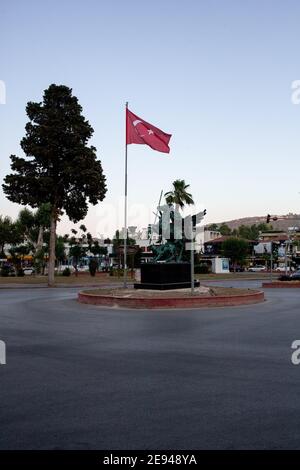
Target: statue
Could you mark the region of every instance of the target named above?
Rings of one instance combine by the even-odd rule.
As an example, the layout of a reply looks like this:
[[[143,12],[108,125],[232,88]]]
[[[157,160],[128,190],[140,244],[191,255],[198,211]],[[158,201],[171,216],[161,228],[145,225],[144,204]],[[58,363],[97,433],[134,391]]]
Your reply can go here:
[[[158,243],[150,245],[150,248],[154,255],[154,262],[160,261],[171,262],[179,262],[184,261],[184,249],[186,242],[191,241],[193,237],[191,233],[191,221],[194,227],[201,222],[206,212],[206,210],[193,216],[190,216],[183,219],[179,211],[174,208],[173,204],[166,204],[164,205],[158,206],[159,219],[158,223],[149,226],[148,234],[153,233],[158,234]]]

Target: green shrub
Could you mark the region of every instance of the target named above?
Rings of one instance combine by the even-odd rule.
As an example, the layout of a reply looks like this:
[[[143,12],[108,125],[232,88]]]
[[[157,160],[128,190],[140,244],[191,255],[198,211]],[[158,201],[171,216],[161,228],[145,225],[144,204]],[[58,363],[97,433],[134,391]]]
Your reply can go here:
[[[62,276],[69,277],[71,274],[71,272],[69,268],[67,266],[62,272]]]
[[[3,265],[1,268],[1,276],[4,277],[8,277],[9,275],[10,270],[9,266]]]
[[[121,277],[124,275],[124,270],[122,268],[112,267],[111,267],[109,271],[109,274],[110,276]],[[129,270],[128,271],[129,273]]]
[[[195,266],[194,270],[195,274],[208,274],[209,272],[209,267],[208,265],[203,263],[204,264],[195,265]]]
[[[91,275],[92,276],[94,277],[98,268],[98,261],[95,259],[90,259],[89,264],[89,271]]]

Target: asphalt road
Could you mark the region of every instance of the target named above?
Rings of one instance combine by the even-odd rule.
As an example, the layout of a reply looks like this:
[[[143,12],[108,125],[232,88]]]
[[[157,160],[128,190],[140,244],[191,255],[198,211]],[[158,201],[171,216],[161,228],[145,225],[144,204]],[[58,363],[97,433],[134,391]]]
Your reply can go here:
[[[7,365],[0,365],[0,449],[249,449],[300,449],[300,367],[291,364],[291,344],[294,339],[300,339],[300,290],[267,290],[265,303],[252,306],[173,311],[134,311],[106,309],[78,304],[75,300],[77,289],[18,289],[0,292],[0,339],[5,341],[7,346]],[[218,284],[245,285],[246,281]]]

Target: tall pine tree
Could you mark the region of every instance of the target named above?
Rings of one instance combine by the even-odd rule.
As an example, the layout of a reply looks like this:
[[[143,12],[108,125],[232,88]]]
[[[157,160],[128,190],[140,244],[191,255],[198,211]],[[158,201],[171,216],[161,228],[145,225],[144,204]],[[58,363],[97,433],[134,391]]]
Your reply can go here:
[[[26,124],[26,134],[20,145],[27,158],[21,158],[11,154],[11,165],[12,173],[5,177],[3,187],[4,192],[9,200],[24,205],[28,205],[34,208],[39,206],[43,203],[49,203],[51,208],[48,283],[49,287],[54,285],[56,228],[59,217],[65,212],[73,222],[78,222],[86,216],[89,203],[94,205],[103,200],[106,193],[106,183],[101,164],[96,155],[96,147],[88,146],[88,142],[94,132],[92,127],[82,114],[82,109],[76,97],[72,95],[72,89],[65,86],[52,84],[44,93],[43,102],[37,103],[31,102],[27,103],[26,112],[30,121]]]

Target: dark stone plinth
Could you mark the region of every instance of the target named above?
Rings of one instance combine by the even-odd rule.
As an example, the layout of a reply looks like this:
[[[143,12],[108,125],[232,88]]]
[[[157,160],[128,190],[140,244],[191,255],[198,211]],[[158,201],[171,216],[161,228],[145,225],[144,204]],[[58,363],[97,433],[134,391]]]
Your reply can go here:
[[[146,263],[141,265],[141,282],[133,284],[135,289],[151,289],[162,290],[186,288],[191,287],[191,268],[189,263]],[[197,287],[201,284],[199,281],[194,280],[194,286]]]

